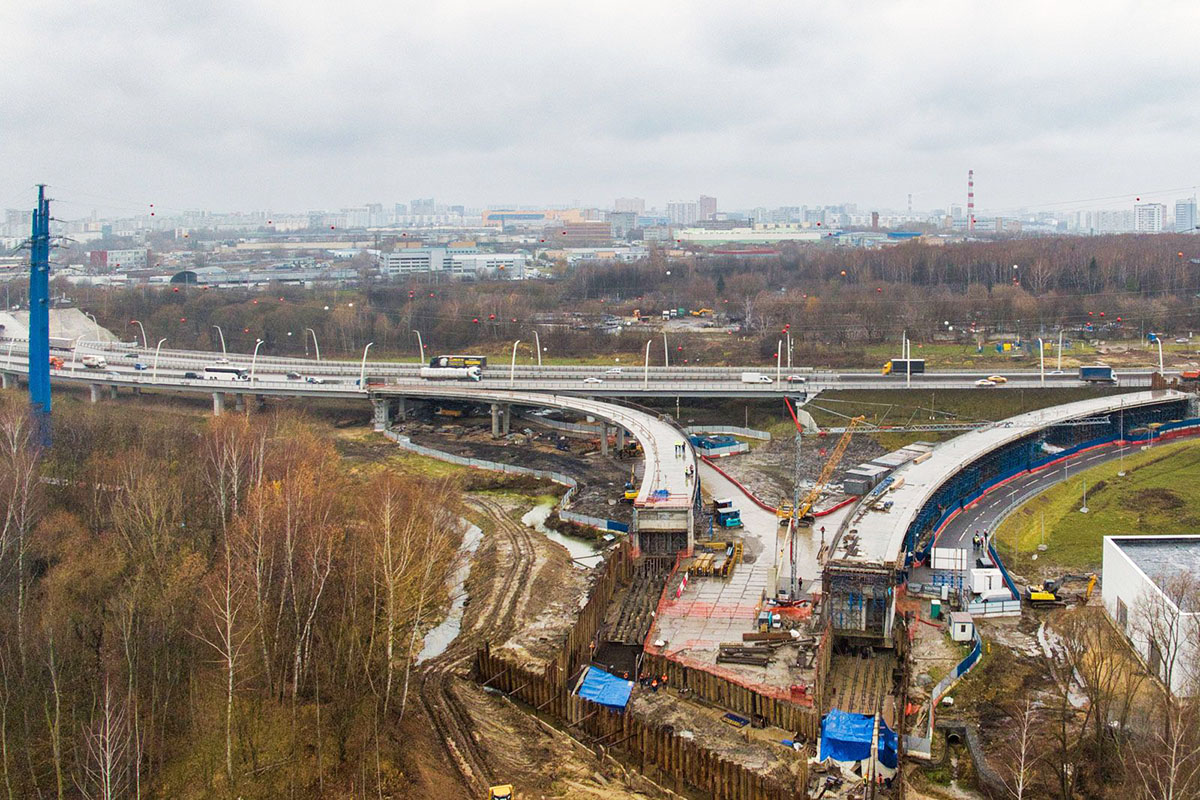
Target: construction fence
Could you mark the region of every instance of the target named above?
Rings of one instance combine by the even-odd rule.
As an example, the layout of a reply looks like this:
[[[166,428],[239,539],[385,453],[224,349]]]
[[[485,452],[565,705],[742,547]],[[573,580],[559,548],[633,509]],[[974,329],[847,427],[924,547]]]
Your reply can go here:
[[[753,771],[682,735],[670,725],[643,718],[629,710],[616,710],[574,695],[567,684],[524,669],[504,658],[493,654],[487,646],[476,651],[475,672],[478,681],[559,720],[582,735],[588,744],[600,751],[616,748],[628,753],[639,765],[644,774],[681,793],[687,787],[707,794],[716,800],[800,800],[807,797],[807,764],[805,758],[797,761],[798,773],[787,780]]]

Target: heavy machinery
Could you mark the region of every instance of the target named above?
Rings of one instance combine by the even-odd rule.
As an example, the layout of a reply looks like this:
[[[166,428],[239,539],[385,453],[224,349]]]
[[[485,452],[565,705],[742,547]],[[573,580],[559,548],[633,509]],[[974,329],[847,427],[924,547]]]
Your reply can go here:
[[[815,483],[806,496],[799,502],[799,513],[794,515],[792,503],[785,500],[781,501],[776,513],[781,525],[785,524],[795,515],[801,525],[810,526],[816,521],[811,511],[839,464],[850,442],[851,437],[858,424],[865,420],[864,416],[852,418],[823,467]]]
[[[629,479],[624,485],[623,498],[623,502],[631,504],[635,501],[638,495],[638,490],[636,480],[635,469],[631,467]]]
[[[1026,589],[1025,596],[1026,601],[1032,606],[1065,605],[1067,598],[1062,591],[1063,585],[1070,582],[1077,582],[1086,581],[1086,588],[1083,594],[1074,598],[1078,600],[1080,604],[1086,604],[1094,590],[1098,577],[1095,573],[1085,575],[1065,575],[1055,580],[1046,581],[1039,585],[1031,585]]]
[[[514,796],[514,791],[512,785],[497,785],[489,788],[489,800],[513,800]]]

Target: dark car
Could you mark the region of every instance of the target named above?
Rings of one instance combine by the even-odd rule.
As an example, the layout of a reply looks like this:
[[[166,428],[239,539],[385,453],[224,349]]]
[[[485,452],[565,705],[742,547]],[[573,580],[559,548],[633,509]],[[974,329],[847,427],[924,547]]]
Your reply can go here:
[[[139,371],[143,371],[149,369],[145,364],[140,362],[137,362],[133,365],[135,370]]]
[[[183,374],[183,379],[202,379],[202,377],[199,373],[188,371]]]
[[[302,376],[296,372],[292,371],[286,373],[285,377],[289,380],[301,380]]]

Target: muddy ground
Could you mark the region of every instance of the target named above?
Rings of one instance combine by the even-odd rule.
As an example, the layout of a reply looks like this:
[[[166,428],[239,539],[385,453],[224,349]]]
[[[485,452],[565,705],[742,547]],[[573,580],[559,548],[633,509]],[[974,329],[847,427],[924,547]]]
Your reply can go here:
[[[620,502],[632,468],[640,475],[641,459],[626,461],[604,455],[586,440],[574,438],[568,440],[569,450],[556,449],[559,433],[535,425],[514,416],[510,432],[506,438],[492,438],[490,416],[466,416],[454,419],[444,419],[429,415],[412,418],[396,424],[393,429],[408,436],[415,443],[456,454],[537,469],[552,470],[572,477],[580,484],[569,508],[573,512],[629,523],[632,519],[632,506]]]

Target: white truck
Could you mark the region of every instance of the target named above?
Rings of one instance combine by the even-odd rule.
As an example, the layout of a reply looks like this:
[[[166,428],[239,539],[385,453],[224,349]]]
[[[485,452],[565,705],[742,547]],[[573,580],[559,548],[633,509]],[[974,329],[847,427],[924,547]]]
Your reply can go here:
[[[479,381],[483,378],[481,368],[477,366],[468,367],[421,367],[419,376],[428,380],[458,380]]]
[[[94,355],[86,355],[81,358],[81,362],[85,368],[92,369],[103,369],[107,368],[107,362],[104,356]]]
[[[765,374],[754,372],[743,372],[741,375],[741,382],[749,384],[769,384],[773,382],[772,378]]]

